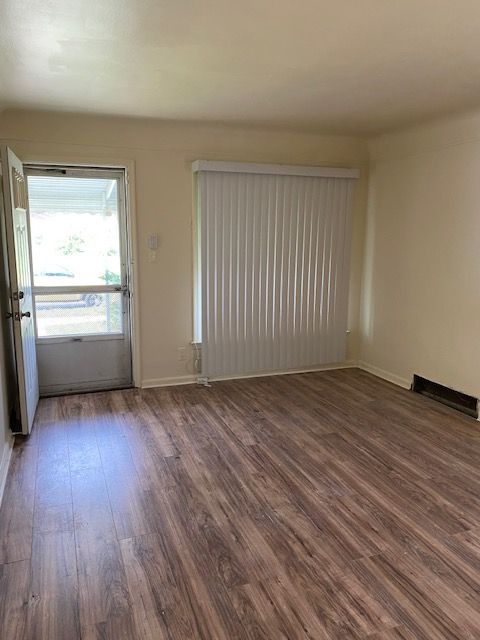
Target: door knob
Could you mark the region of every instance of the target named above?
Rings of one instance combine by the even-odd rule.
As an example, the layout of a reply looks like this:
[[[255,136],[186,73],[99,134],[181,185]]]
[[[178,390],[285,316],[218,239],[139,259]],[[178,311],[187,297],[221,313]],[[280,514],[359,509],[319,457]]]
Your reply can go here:
[[[15,320],[20,321],[23,317],[27,317],[30,318],[31,316],[31,312],[29,311],[25,312],[21,312],[21,313],[16,312],[15,315]]]
[[[19,292],[14,292],[13,295],[14,300],[19,301],[17,300],[22,300],[24,297],[24,292],[22,291],[17,291]]]

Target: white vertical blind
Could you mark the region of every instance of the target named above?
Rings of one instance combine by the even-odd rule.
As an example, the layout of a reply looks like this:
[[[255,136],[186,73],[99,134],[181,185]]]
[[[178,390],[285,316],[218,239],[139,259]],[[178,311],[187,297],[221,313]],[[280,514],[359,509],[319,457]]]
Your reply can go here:
[[[351,177],[328,177],[200,170],[198,174],[198,223],[197,230],[198,272],[196,297],[197,305],[197,339],[202,345],[202,376],[214,377],[313,367],[345,360],[351,223],[351,204],[354,181]]]

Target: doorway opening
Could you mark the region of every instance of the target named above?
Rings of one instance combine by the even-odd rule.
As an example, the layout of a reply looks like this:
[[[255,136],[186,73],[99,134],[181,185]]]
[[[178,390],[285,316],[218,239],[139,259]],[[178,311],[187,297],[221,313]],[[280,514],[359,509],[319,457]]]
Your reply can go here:
[[[124,169],[115,169],[25,165],[24,169],[28,188],[30,249],[36,348],[40,396],[132,386],[131,326],[129,254],[128,230],[126,210],[126,179]]]

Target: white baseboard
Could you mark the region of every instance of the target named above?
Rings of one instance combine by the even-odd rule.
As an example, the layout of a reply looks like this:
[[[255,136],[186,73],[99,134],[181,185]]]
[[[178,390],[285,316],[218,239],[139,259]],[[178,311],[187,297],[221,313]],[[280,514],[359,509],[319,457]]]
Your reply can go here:
[[[319,365],[314,367],[293,369],[267,371],[256,373],[238,374],[234,375],[216,376],[209,378],[209,381],[213,382],[217,381],[241,379],[263,377],[307,373],[332,370],[348,368],[353,368],[357,366],[356,361],[345,361],[347,362]]]
[[[148,379],[142,380],[141,384],[141,388],[151,388],[169,386],[174,386],[181,385],[192,384],[196,383],[197,379],[197,375],[187,375],[183,376],[171,377]]]
[[[359,361],[356,366],[361,369],[401,387],[407,389],[411,389],[411,380],[404,378],[375,366],[363,361]]]
[[[217,376],[208,379],[212,382],[226,380],[240,379],[281,375],[285,375],[299,373],[305,373],[319,371],[323,371],[346,368],[353,368],[358,366],[356,361],[346,361],[341,363],[321,365],[314,367],[299,369],[279,370],[257,373]],[[198,375],[188,375],[186,376],[171,377],[152,379],[146,379],[142,381],[141,388],[149,388],[193,384],[197,382]]]
[[[6,482],[8,472],[13,449],[14,437],[8,437],[3,450],[3,454],[0,461],[0,506],[2,501]]]
[[[225,380],[250,378],[303,373],[349,368],[359,368],[399,386],[406,389],[410,389],[411,381],[363,361],[348,360],[344,362],[331,364],[321,365],[314,367],[300,369],[280,370],[258,373],[221,376],[217,376],[210,379],[211,382]],[[182,376],[148,379],[143,380],[141,384],[141,388],[151,388],[192,384],[197,382],[197,375],[186,375]]]

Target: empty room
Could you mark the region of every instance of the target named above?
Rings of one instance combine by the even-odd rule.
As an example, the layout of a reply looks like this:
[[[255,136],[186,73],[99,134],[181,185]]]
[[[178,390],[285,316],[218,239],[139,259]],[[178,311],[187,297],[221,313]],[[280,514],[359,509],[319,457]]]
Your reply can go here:
[[[480,4],[473,0],[254,1],[92,0],[2,1],[0,13],[0,640],[480,640]]]

